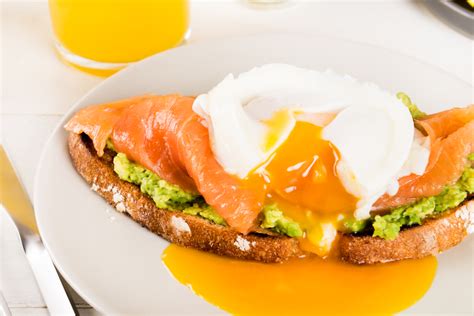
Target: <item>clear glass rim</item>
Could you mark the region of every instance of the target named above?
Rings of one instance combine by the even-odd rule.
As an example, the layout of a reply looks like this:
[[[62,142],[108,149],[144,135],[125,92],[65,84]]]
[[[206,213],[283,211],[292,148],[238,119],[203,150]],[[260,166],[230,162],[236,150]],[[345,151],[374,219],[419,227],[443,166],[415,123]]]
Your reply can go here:
[[[134,62],[124,63],[115,63],[101,62],[86,58],[73,53],[66,48],[59,42],[55,40],[55,47],[58,52],[64,60],[72,64],[77,66],[91,69],[102,70],[110,70],[121,69]]]
[[[136,62],[137,61],[127,62],[112,63],[106,62],[102,62],[86,58],[76,54],[70,51],[57,40],[55,40],[54,45],[60,56],[67,62],[79,67],[84,68],[102,71],[108,71],[119,70],[127,66]],[[184,36],[182,41],[177,45],[173,47],[169,49],[183,45],[187,42],[189,38],[191,33],[191,29],[189,27]]]

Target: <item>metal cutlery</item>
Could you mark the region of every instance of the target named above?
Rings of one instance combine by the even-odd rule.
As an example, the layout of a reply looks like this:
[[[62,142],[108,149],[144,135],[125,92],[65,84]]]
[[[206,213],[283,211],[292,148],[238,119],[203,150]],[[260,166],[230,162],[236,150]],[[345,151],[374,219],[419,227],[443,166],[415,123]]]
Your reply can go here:
[[[17,232],[27,258],[29,262],[45,302],[51,315],[75,315],[76,313],[67,295],[52,261],[40,238],[36,224],[33,209],[25,192],[2,146],[0,144],[0,215],[17,228]]]

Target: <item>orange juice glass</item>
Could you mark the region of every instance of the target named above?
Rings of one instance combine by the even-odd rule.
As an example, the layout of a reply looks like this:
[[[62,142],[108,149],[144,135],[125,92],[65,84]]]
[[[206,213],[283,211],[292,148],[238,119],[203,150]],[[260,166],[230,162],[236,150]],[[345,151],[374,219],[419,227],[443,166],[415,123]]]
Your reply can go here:
[[[142,59],[153,54],[178,45],[186,38],[189,26],[189,6],[187,0],[49,0],[50,14],[58,52],[64,60],[84,70],[105,75],[113,72],[131,63]]]

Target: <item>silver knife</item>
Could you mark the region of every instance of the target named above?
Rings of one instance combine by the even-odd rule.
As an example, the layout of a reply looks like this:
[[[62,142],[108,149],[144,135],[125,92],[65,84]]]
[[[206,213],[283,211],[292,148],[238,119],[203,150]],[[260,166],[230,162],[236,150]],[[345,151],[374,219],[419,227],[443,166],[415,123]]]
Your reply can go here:
[[[0,215],[17,228],[18,236],[34,274],[44,300],[51,315],[77,315],[68,297],[53,263],[40,238],[35,221],[33,209],[25,192],[2,146],[0,144],[0,193]]]

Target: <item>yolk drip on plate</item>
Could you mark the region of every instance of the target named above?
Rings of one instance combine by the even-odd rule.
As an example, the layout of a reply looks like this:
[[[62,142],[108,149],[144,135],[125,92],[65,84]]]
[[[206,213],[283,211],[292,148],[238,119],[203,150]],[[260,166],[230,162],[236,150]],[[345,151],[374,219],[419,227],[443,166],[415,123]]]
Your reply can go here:
[[[435,257],[369,266],[357,266],[333,260],[325,260],[315,257],[301,258],[278,264],[267,264],[231,259],[196,250],[171,245],[163,252],[163,261],[174,277],[208,302],[232,314],[239,315],[335,315],[366,315],[370,314],[390,315],[408,308],[421,298],[429,290],[438,265]]]

